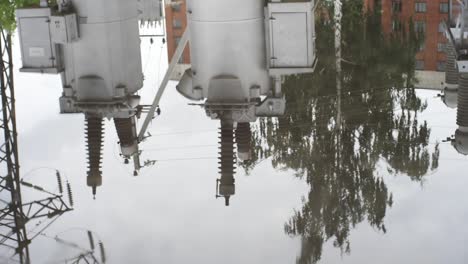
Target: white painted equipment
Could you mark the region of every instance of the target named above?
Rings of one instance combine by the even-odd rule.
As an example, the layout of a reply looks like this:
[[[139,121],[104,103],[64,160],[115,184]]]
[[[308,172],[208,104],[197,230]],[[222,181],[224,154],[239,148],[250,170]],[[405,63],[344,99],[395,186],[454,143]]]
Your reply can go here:
[[[220,170],[221,178],[217,182],[216,197],[224,197],[227,206],[231,196],[235,194],[235,182],[234,178],[236,158],[233,152],[233,144],[237,144],[239,160],[245,161],[250,159],[250,127],[248,123],[255,121],[260,116],[279,116],[284,114],[286,105],[282,92],[283,76],[288,75],[313,72],[316,62],[314,12],[314,1],[306,1],[288,2],[256,0],[187,0],[189,36],[192,67],[185,72],[177,86],[177,90],[188,99],[196,101],[204,100],[204,105],[207,115],[213,119],[221,119],[220,140]]]
[[[444,98],[449,99],[446,92],[451,91],[456,93],[456,96],[451,95],[452,98],[457,100],[457,103],[452,103],[446,105],[450,106],[457,107],[457,122],[458,128],[452,141],[452,144],[458,152],[464,155],[468,155],[468,0],[461,0],[457,2],[462,6],[462,11],[456,20],[448,21],[446,29],[447,37],[449,41],[448,45],[447,54],[446,81],[447,84]]]
[[[252,122],[259,116],[274,116],[284,114],[285,106],[281,91],[282,75],[312,72],[316,63],[314,19],[313,13],[314,1],[291,3],[271,2],[266,5],[262,0],[187,0],[192,68],[186,71],[177,88],[180,93],[191,100],[206,100],[205,104],[208,116],[219,118],[221,112],[231,111],[234,122]],[[268,96],[264,102],[259,103],[260,96]]]
[[[267,7],[262,0],[187,0],[188,9],[192,68],[187,70],[177,88],[180,93],[192,100],[198,100],[207,99],[207,106],[211,104],[242,103],[247,107],[242,113],[250,116],[243,121],[254,121],[256,117],[255,112],[255,107],[245,103],[264,95],[268,95],[273,98],[281,98],[281,75],[312,72],[316,61],[314,41],[315,37],[313,14],[314,2],[286,3],[268,3]],[[260,111],[262,115],[272,114],[277,115],[284,111],[283,105],[273,101],[273,105],[277,106],[279,112],[269,111]]]
[[[44,73],[61,73],[64,92],[60,100],[61,112],[66,113],[84,112],[96,114],[103,117],[128,117],[133,116],[139,100],[134,94],[142,88],[143,82],[138,25],[139,14],[136,0],[102,0],[97,2],[90,0],[72,0],[61,2],[60,11],[52,8],[41,8],[19,9],[17,13],[22,50],[23,67],[21,71]]]
[[[138,144],[135,117],[139,108],[140,97],[136,93],[143,85],[143,77],[140,48],[139,23],[157,22],[161,17],[161,4],[159,0],[57,0],[57,6],[47,7],[46,1],[38,8],[26,8],[17,10],[18,29],[21,47],[23,67],[20,71],[39,73],[60,73],[63,87],[63,93],[60,99],[60,113],[84,113],[86,117],[89,162],[88,183],[94,189],[102,183],[100,168],[103,126],[101,118],[114,118],[122,149],[122,155],[127,159],[134,156],[137,164]]]

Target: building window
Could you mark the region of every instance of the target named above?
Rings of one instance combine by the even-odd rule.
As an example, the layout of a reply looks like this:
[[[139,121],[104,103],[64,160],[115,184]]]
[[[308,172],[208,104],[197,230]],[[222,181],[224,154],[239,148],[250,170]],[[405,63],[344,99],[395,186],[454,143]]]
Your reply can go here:
[[[392,21],[392,30],[395,31],[401,31],[402,27],[402,25],[401,21],[400,21],[396,19]]]
[[[445,62],[443,61],[438,61],[437,64],[437,71],[441,72],[445,72]]]
[[[439,24],[438,31],[440,33],[445,33],[445,27],[444,22],[442,22]]]
[[[424,33],[426,30],[426,25],[425,21],[415,21],[415,31],[420,33]]]
[[[176,29],[178,29],[182,28],[182,21],[179,19],[174,19],[173,22],[173,27]]]
[[[427,11],[427,7],[425,2],[416,2],[415,5],[415,12],[420,13],[425,13]]]
[[[416,70],[424,70],[425,68],[424,60],[416,60],[416,64],[415,66]]]
[[[438,44],[437,48],[438,52],[445,52],[445,44],[443,43],[438,43]]]
[[[181,6],[180,3],[173,3],[171,6],[171,7],[174,12],[178,12],[181,10]]]
[[[174,39],[176,47],[178,46],[181,39],[181,37],[175,37]]]
[[[401,13],[402,9],[402,2],[400,1],[392,1],[392,9],[393,13]]]
[[[440,3],[440,13],[449,13],[449,3]]]
[[[425,41],[424,43],[423,41],[419,47],[418,51],[421,52],[425,50]]]

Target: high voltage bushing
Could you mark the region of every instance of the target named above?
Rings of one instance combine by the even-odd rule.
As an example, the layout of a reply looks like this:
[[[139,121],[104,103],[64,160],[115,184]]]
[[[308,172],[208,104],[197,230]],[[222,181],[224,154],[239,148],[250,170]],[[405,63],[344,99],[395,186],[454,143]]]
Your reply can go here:
[[[132,133],[133,127],[132,119],[130,118],[114,118],[114,121],[116,129],[119,139],[121,145],[126,146],[134,144],[135,138]]]
[[[99,245],[99,246],[101,258],[102,263],[106,263],[106,257],[104,245],[100,240]]]
[[[457,121],[458,128],[456,131],[454,141],[453,139],[452,144],[459,153],[464,155],[468,155],[468,73],[464,73],[460,75],[459,81],[458,96]]]
[[[95,250],[94,239],[91,231],[87,231],[89,241],[91,250],[93,251]]]
[[[221,127],[219,133],[220,144],[219,161],[220,167],[219,167],[221,175],[224,176],[233,177],[236,167],[235,169],[236,158],[234,154],[234,131],[233,124],[225,121],[221,121]]]
[[[447,59],[446,62],[446,69],[445,82],[450,85],[457,85],[459,81],[459,76],[457,66],[456,64],[457,60],[457,54],[455,49],[452,43],[448,42],[446,46]]]
[[[250,123],[238,123],[237,126],[235,133],[238,155],[239,159],[243,161],[246,161],[251,159],[251,136],[252,136],[251,132]]]
[[[67,185],[67,190],[69,201],[70,206],[72,206],[73,208],[74,204],[73,195],[71,187],[71,185],[67,180],[66,187]]]
[[[60,195],[61,194],[63,194],[63,186],[61,176],[59,171],[57,169],[56,171],[57,182],[58,186]]]
[[[461,74],[459,79],[458,100],[457,121],[457,126],[468,128],[468,74]]]
[[[86,116],[86,135],[88,155],[88,166],[87,185],[92,187],[92,191],[94,196],[96,195],[96,191],[97,187],[102,185],[102,178],[101,163],[102,159],[103,137],[104,131],[103,122],[102,118],[89,116]]]
[[[219,133],[220,144],[219,161],[219,167],[221,176],[219,190],[220,195],[225,198],[225,203],[227,207],[229,203],[230,196],[235,194],[235,181],[234,177],[236,166],[236,157],[234,153],[234,129],[232,121],[221,120],[221,127]]]

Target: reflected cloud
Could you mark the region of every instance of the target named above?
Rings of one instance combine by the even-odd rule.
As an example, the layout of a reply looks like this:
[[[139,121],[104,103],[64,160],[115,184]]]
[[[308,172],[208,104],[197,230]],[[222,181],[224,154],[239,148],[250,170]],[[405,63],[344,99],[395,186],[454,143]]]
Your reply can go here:
[[[440,151],[439,142],[431,142],[431,126],[420,117],[427,107],[427,102],[418,97],[414,89],[416,57],[423,39],[410,22],[384,34],[380,9],[362,15],[365,1],[336,1],[344,11],[332,20],[333,3],[325,1],[314,7],[314,1],[290,1],[276,2],[244,0],[187,0],[192,66],[184,72],[176,90],[204,110],[208,118],[219,121],[219,177],[216,181],[216,198],[222,198],[228,207],[236,194],[236,169],[241,166],[249,175],[264,160],[270,161],[274,169],[290,172],[308,188],[301,205],[284,218],[284,228],[280,233],[300,241],[300,251],[296,263],[319,263],[328,241],[344,255],[352,250],[351,232],[361,223],[366,223],[380,234],[387,233],[386,217],[395,200],[385,175],[403,175],[415,183],[421,183],[439,167]],[[141,105],[137,91],[143,86],[139,54],[138,36],[121,34],[115,29],[110,31],[111,38],[130,44],[125,48],[120,46],[103,55],[104,46],[89,44],[96,42],[86,22],[82,37],[88,45],[66,44],[55,52],[66,58],[62,69],[63,95],[60,100],[61,113],[83,113],[88,159],[87,183],[94,195],[103,183],[104,120],[112,119],[119,139],[120,155],[124,163],[133,161],[135,177],[142,167],[156,165],[158,160],[140,161],[137,121],[148,106]],[[149,190],[149,179],[145,183],[132,190],[140,193],[118,198],[102,215],[118,220],[109,229],[129,223],[144,223],[148,220],[143,214],[138,218],[125,219],[130,211],[150,211],[152,217],[157,218],[163,206],[167,212],[181,210],[170,219],[186,219],[188,208],[164,199],[154,199],[155,190]],[[82,123],[64,127],[56,120],[44,123],[34,131],[34,138],[50,138],[50,131],[60,131],[60,135],[72,139],[47,143],[28,139],[24,143],[37,146],[37,153],[29,153],[27,158],[56,160],[62,149],[76,147],[77,130],[82,135]],[[461,154],[468,154],[468,129],[463,78],[460,84],[455,80],[453,71],[448,71],[442,98],[449,108],[458,108],[458,128],[451,142]],[[188,177],[168,184],[189,199],[196,183],[204,183],[201,176],[194,185],[185,180],[194,172],[187,169],[180,174]],[[100,247],[88,233],[91,251],[79,251],[71,261],[94,261]],[[141,242],[133,233],[125,244],[141,253],[137,257],[144,260],[148,256]],[[164,251],[168,248],[175,253],[166,253],[177,260],[177,234],[171,230]],[[160,235],[156,229],[150,232],[134,224],[134,233],[142,232],[144,238]],[[219,214],[226,219],[225,212],[233,212],[231,220],[241,216],[236,207]],[[318,25],[309,29],[300,13]],[[457,56],[453,53],[451,59],[448,69],[454,70]],[[131,26],[122,20],[123,29],[135,29],[136,19]],[[168,188],[166,197],[175,196],[172,188]],[[194,237],[199,238],[205,230],[196,230]],[[300,2],[292,8],[301,12],[291,12],[291,2]],[[60,237],[59,243],[71,245],[69,241]],[[146,17],[156,14],[145,13],[145,24],[152,21]],[[175,220],[170,229],[179,229]],[[172,167],[161,174],[177,171]],[[321,15],[315,19],[312,9]],[[101,262],[105,263],[105,254],[101,253]],[[30,64],[29,71],[39,70]],[[181,159],[170,159],[180,165]],[[125,181],[125,191],[131,190]],[[155,200],[164,205],[155,206]],[[288,37],[274,38],[279,34]],[[91,13],[86,19],[94,19]],[[120,74],[109,74],[114,70]],[[154,221],[158,225],[164,221]]]
[[[328,15],[321,18],[317,25],[317,45],[319,57],[316,74],[302,77],[288,77],[284,84],[284,93],[287,101],[286,116],[277,119],[271,118],[262,119],[253,131],[253,142],[255,146],[251,163],[244,166],[248,172],[256,162],[269,157],[276,169],[293,169],[297,177],[307,182],[310,186],[309,194],[304,199],[304,203],[285,224],[285,232],[293,237],[298,236],[302,242],[301,251],[296,263],[316,263],[320,261],[324,244],[329,240],[345,254],[351,251],[350,231],[358,224],[365,221],[378,230],[386,234],[385,218],[388,207],[392,207],[393,199],[378,168],[384,164],[390,174],[405,174],[415,181],[419,181],[438,167],[439,147],[429,141],[431,131],[427,123],[418,121],[419,114],[426,109],[426,103],[420,100],[411,86],[414,80],[415,55],[420,41],[417,36],[402,32],[391,35],[382,35],[380,12],[371,12],[365,16],[352,16],[362,10],[362,5],[343,1],[342,46],[343,67],[341,71],[335,65],[336,50],[332,48],[336,35],[335,29]],[[323,2],[322,13],[331,13],[333,6]]]

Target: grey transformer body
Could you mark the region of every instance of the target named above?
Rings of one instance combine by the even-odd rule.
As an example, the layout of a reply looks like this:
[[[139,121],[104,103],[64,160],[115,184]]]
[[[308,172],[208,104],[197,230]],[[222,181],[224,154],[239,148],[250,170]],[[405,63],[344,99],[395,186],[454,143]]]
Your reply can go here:
[[[285,114],[286,102],[282,92],[282,85],[286,76],[313,72],[317,61],[315,46],[315,21],[314,17],[315,1],[280,2],[276,1],[252,0],[187,0],[189,38],[191,53],[191,66],[182,77],[177,87],[179,93],[190,100],[202,103],[208,117],[220,120],[221,126],[219,134],[220,138],[219,165],[221,178],[217,182],[216,197],[224,197],[227,205],[235,191],[234,177],[237,160],[245,161],[251,159],[250,146],[250,122],[256,121],[258,117],[273,117]],[[234,154],[237,143],[238,157]]]
[[[86,122],[86,135],[88,147],[89,168],[87,182],[96,194],[96,188],[102,184],[101,166],[103,138],[103,118],[114,119],[120,142],[122,155],[127,158],[136,157],[139,151],[136,129],[136,116],[139,110],[140,98],[136,93],[143,87],[143,77],[140,46],[139,25],[157,23],[162,17],[161,0],[58,0],[56,6],[49,7],[46,1],[42,1],[40,7],[17,9],[17,17],[23,67],[22,72],[49,74],[60,74],[62,82],[63,92],[59,100],[60,110],[62,114],[84,113]]]

